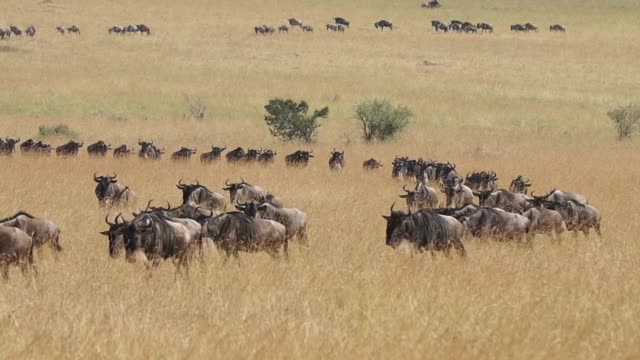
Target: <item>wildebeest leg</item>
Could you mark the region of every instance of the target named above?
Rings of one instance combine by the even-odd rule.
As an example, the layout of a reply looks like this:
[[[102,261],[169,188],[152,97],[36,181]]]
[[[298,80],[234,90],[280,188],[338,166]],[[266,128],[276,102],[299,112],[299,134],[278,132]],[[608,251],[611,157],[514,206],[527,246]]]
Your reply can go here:
[[[5,282],[7,282],[9,279],[9,264],[5,262],[1,262],[3,263],[0,265],[2,268],[2,277]]]
[[[594,227],[595,231],[599,238],[602,238],[602,236],[600,224],[598,224],[594,225]]]
[[[283,251],[285,259],[288,260],[288,240],[286,237],[284,243],[283,247]]]
[[[586,238],[590,237],[589,236],[590,231],[588,227],[587,227],[582,230],[582,231],[585,237]]]
[[[461,257],[466,257],[466,251],[462,242],[460,239],[456,239],[452,241],[452,244],[453,246]]]

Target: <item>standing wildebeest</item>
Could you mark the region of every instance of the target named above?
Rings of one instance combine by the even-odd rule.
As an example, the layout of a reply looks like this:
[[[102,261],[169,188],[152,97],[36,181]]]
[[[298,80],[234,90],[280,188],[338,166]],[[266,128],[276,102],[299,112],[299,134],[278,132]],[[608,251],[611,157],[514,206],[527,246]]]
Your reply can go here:
[[[15,145],[20,142],[20,138],[14,139],[7,137],[4,142],[0,138],[0,155],[4,155],[11,156],[15,153]]]
[[[65,34],[65,30],[64,26],[61,25],[56,27],[56,31],[63,35]],[[111,29],[109,29],[109,33],[111,33]]]
[[[513,179],[508,190],[514,193],[521,193],[526,195],[528,193],[528,189],[531,185],[530,180],[526,177],[520,175]]]
[[[245,155],[245,150],[241,147],[239,147],[229,152],[225,155],[226,157],[227,162],[232,163],[239,162],[243,159]]]
[[[262,150],[252,149],[248,149],[243,159],[244,161],[248,163],[252,163],[257,161],[259,157],[262,152]]]
[[[362,165],[363,169],[368,171],[377,169],[378,168],[383,166],[383,164],[375,159],[371,158],[371,159],[364,161]]]
[[[438,0],[431,0],[433,1],[422,3],[421,6],[423,8],[438,8],[441,6]]]
[[[335,23],[341,25],[345,26],[348,28],[350,27],[350,23],[347,19],[340,17],[335,17],[334,20]]]
[[[566,32],[565,26],[564,26],[560,24],[555,24],[550,26],[549,30],[553,32]]]
[[[262,164],[265,165],[274,163],[277,152],[276,152],[272,150],[268,149],[259,154],[257,161]]]
[[[290,18],[289,17],[288,22],[291,27],[297,26],[301,28],[301,30],[303,26],[303,22],[301,20],[294,18]]]
[[[115,217],[115,223],[110,223],[108,219],[109,215],[107,214],[105,217],[105,221],[108,226],[109,224],[109,230],[100,232],[100,234],[107,236],[109,243],[109,253],[112,258],[114,258],[118,256],[121,249],[124,248],[124,234],[127,228],[130,224],[124,220],[121,213]],[[117,221],[121,217],[122,222]]]
[[[284,32],[288,33],[289,29],[290,29],[289,25],[284,24],[278,27],[278,31],[279,33]]]
[[[376,29],[379,28],[380,28],[382,32],[386,26],[387,27],[391,30],[393,30],[393,24],[390,22],[386,20],[381,20],[373,24]]]
[[[526,32],[527,30],[527,29],[524,25],[520,24],[515,24],[510,26],[510,31],[521,32]]]
[[[129,147],[125,144],[123,144],[113,150],[113,154],[114,158],[125,158],[130,156],[133,152],[133,147]]]
[[[111,148],[111,144],[106,144],[104,141],[100,140],[99,141],[95,143],[88,146],[87,150],[90,156],[99,156],[104,157]]]
[[[196,184],[182,184],[181,179],[175,187],[182,191],[183,199],[183,205],[189,203],[193,204],[195,206],[199,206],[205,209],[212,210],[224,210],[225,206],[225,200],[223,195],[210,190],[205,186],[201,185],[198,181]]]
[[[482,30],[483,33],[486,32],[494,33],[494,29],[492,25],[490,24],[481,22],[477,24],[477,29]]]
[[[63,250],[59,244],[60,230],[56,224],[49,220],[45,219],[36,218],[26,212],[20,211],[12,216],[1,220],[0,221],[1,226],[18,228],[30,235],[33,239],[33,247],[41,247],[48,242],[55,254]]]
[[[28,270],[32,269],[37,276],[37,274],[34,262],[33,251],[33,240],[28,234],[19,228],[0,226],[0,269],[4,281],[8,281],[9,277],[9,265],[19,266],[24,276],[26,276]]]
[[[554,189],[548,193],[540,197],[549,202],[563,203],[571,200],[581,204],[588,204],[586,197],[580,194]],[[533,192],[532,195],[533,197]]]
[[[22,35],[22,30],[20,30],[17,26],[11,25],[10,25],[9,29],[11,33],[15,34],[14,35],[18,36]]]
[[[171,159],[175,161],[188,160],[191,158],[191,155],[195,154],[197,150],[195,147],[193,149],[185,147],[181,147],[181,149],[177,151],[172,154]]]
[[[2,40],[6,37],[10,37],[10,31],[5,31],[4,29],[0,28],[0,40]]]
[[[331,153],[331,157],[329,161],[329,164],[330,170],[342,170],[344,167],[344,151],[340,152],[335,150],[335,147]]]
[[[440,21],[436,20],[432,20],[431,23],[432,26],[436,32],[442,31],[446,33],[447,31],[448,33],[449,28],[446,24]]]
[[[228,178],[225,182],[226,187],[222,189],[229,192],[231,203],[247,203],[253,201],[263,202],[268,202],[278,207],[283,207],[283,200],[274,195],[268,193],[259,186],[254,186],[245,182],[242,178],[241,183],[234,183],[228,184]]]
[[[590,229],[594,228],[598,236],[601,237],[601,215],[598,209],[590,205],[581,203],[573,200],[568,200],[564,202],[543,201],[544,206],[549,209],[557,211],[561,215],[565,222],[568,231],[573,231],[574,236],[577,236],[577,232],[580,231],[587,237],[589,236]]]
[[[536,234],[548,234],[553,236],[555,232],[555,239],[560,241],[560,236],[566,229],[562,215],[558,212],[544,207],[544,201],[539,198],[535,198],[531,201],[530,199],[531,207],[522,214],[530,220],[531,224],[530,230],[532,238]]]
[[[313,27],[310,25],[306,25],[306,24],[302,26],[303,33],[304,32],[313,32]]]
[[[490,190],[492,191],[497,188],[497,182],[498,178],[495,172],[491,171],[488,172],[484,171],[474,172],[466,176],[464,183],[467,186],[473,191],[478,191],[478,192]]]
[[[307,235],[306,231],[307,219],[307,215],[299,209],[293,208],[287,208],[277,207],[272,204],[265,202],[261,203],[254,201],[247,203],[237,203],[236,208],[251,217],[275,221],[285,226],[286,230],[286,235],[289,240],[295,237],[302,242],[302,244],[307,245]]]
[[[38,155],[50,155],[52,150],[51,145],[40,142],[42,141],[35,142],[31,139],[21,143],[20,148],[23,155],[33,154]]]
[[[466,33],[477,33],[477,28],[475,25],[471,24],[464,24],[462,28],[462,32],[463,31]]]
[[[138,24],[137,27],[140,34],[145,34],[150,35],[151,31],[149,27],[144,24]]]
[[[437,193],[435,189],[430,187],[426,185],[419,181],[415,189],[416,190],[407,190],[405,185],[403,185],[403,190],[407,193],[399,197],[405,199],[409,210],[417,210],[423,208],[435,208],[438,203]]]
[[[299,150],[295,152],[286,156],[285,159],[286,164],[288,167],[297,166],[301,166],[305,167],[308,165],[310,158],[315,157],[312,155],[313,151]]]
[[[511,212],[518,211],[522,212],[529,208],[529,198],[525,194],[515,193],[503,189],[499,189],[494,191],[489,190],[478,192],[473,192],[473,194],[479,198],[479,205],[484,207],[499,208]]]
[[[524,26],[526,31],[533,31],[537,32],[538,30],[538,26],[534,24],[530,23],[525,23]]]
[[[79,148],[81,148],[82,147],[84,143],[75,142],[71,140],[69,142],[56,148],[56,154],[59,156],[75,156],[78,154]]]
[[[67,29],[67,32],[70,34],[75,34],[80,35],[80,29],[75,25],[73,25]]]
[[[153,144],[153,141],[143,141],[139,140],[138,143],[141,147],[139,153],[139,157],[143,159],[159,160],[164,152],[164,147],[162,150]]]
[[[464,257],[466,253],[462,240],[464,229],[460,222],[451,217],[439,215],[430,209],[422,209],[415,213],[406,213],[399,211],[393,211],[393,204],[390,209],[391,215],[382,217],[387,221],[386,234],[386,244],[394,249],[404,241],[407,241],[412,244],[420,251],[429,250],[433,256],[435,251],[444,251],[447,255],[451,247],[455,248],[460,256]]]
[[[462,183],[461,179],[458,177],[444,180],[441,187],[443,192],[446,196],[446,207],[451,208],[451,207],[458,208],[468,204],[473,204],[473,193],[471,189]]]
[[[211,146],[212,151],[201,154],[200,159],[202,163],[211,163],[212,161],[220,159],[221,154],[225,149],[226,151],[226,146],[222,147],[223,148],[211,145],[213,146]]]
[[[35,27],[33,25],[29,25],[25,32],[26,35],[30,37],[33,37],[35,35],[36,31]]]
[[[522,215],[507,212],[501,209],[489,208],[482,208],[477,211],[468,217],[464,217],[462,221],[471,235],[475,237],[482,238],[493,237],[499,240],[530,240],[530,230],[531,224],[528,218]]]
[[[326,24],[326,29],[328,30],[335,31],[333,32],[337,31],[337,25],[335,24]]]
[[[112,27],[108,29],[109,34],[115,33],[120,34],[124,34],[125,32],[124,27],[120,26],[112,26]],[[64,33],[64,27],[62,30],[62,33]]]
[[[209,219],[203,228],[203,237],[209,238],[221,249],[226,253],[225,263],[232,254],[237,259],[240,251],[249,252],[254,252],[265,251],[274,259],[279,256],[279,250],[282,246],[285,257],[288,257],[288,240],[285,226],[275,221],[262,219],[252,218],[241,212],[229,212]]]
[[[117,183],[117,176],[114,172],[114,176],[97,176],[94,174],[94,180],[97,184],[95,190],[95,194],[98,199],[100,207],[123,207],[132,203],[135,199],[136,195],[132,190]]]

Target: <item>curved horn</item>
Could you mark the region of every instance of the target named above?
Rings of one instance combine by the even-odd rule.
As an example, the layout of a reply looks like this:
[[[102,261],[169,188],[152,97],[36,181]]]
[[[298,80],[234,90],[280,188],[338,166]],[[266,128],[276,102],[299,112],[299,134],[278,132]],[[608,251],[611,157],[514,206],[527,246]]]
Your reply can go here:
[[[412,191],[406,190],[406,185],[403,185],[403,190],[408,193],[412,193],[410,192]]]
[[[110,223],[108,220],[109,215],[107,214],[105,217],[105,221],[108,225],[112,226],[116,224],[113,223]]]
[[[149,211],[147,210],[151,209],[151,204],[153,200],[152,198],[151,201],[150,199],[145,210],[145,211]]]
[[[113,175],[114,174],[112,178],[117,178],[117,175],[114,171]]]
[[[390,212],[392,213],[395,205],[395,201],[391,206],[390,208]]]
[[[181,182],[182,180],[181,178],[178,183],[179,185],[183,186],[185,185]]]
[[[242,177],[241,180],[241,184],[246,184],[246,183]]]
[[[228,184],[228,180],[230,179],[226,179],[225,181],[225,185],[228,186],[230,186],[230,184]]]
[[[99,182],[99,177],[95,176],[98,174],[96,173],[95,172],[93,177],[95,182]]]
[[[125,221],[122,215],[122,212],[121,212],[116,216],[115,221],[116,224],[121,224],[118,222],[118,218],[121,218],[124,224]]]

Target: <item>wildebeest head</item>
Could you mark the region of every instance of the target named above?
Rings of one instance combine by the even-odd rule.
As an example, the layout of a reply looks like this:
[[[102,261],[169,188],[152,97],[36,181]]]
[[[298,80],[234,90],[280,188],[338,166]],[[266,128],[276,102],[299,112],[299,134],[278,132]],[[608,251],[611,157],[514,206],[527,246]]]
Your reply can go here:
[[[278,153],[272,150],[268,149],[264,151],[258,156],[258,161],[264,163],[269,163],[274,161],[275,157]]]
[[[251,162],[252,161],[256,161],[258,158],[262,153],[262,149],[259,150],[255,149],[248,149],[245,155],[245,161]]]
[[[339,167],[343,167],[344,165],[344,151],[340,152],[338,150],[337,152],[335,148],[331,152],[331,157],[329,161],[329,164],[332,169],[335,169]]]
[[[235,206],[237,210],[241,211],[247,215],[247,216],[255,218],[257,214],[258,210],[258,209],[261,205],[264,206],[264,205],[259,203],[255,201],[251,201],[247,203],[243,203],[237,202]]]
[[[106,215],[105,220],[106,224],[109,225],[109,230],[100,232],[100,233],[108,237],[109,245],[109,255],[113,258],[117,257],[120,251],[124,246],[124,233],[126,229],[129,225],[129,222],[125,221],[120,212],[115,219],[115,223],[109,222],[109,215]],[[118,219],[122,219],[122,222],[119,222]]]
[[[510,191],[516,193],[521,193],[526,194],[528,193],[528,189],[531,185],[530,180],[526,177],[520,175],[513,179],[512,181],[509,188]]]
[[[308,165],[309,160],[314,157],[313,151],[298,150],[291,154],[290,154],[285,157],[286,164],[289,166],[304,166]]]
[[[464,184],[473,190],[479,191],[490,190],[494,190],[496,187],[496,182],[499,178],[497,176],[495,172],[491,171],[488,172],[484,171],[474,172],[470,174],[467,174],[465,179]]]
[[[367,160],[362,164],[364,170],[374,170],[378,168],[383,166],[383,164],[375,159],[372,158]]]
[[[10,155],[14,153],[15,151],[15,145],[20,142],[20,138],[14,139],[7,137],[4,142],[0,139],[0,153],[2,153]]]
[[[484,205],[486,201],[493,192],[492,190],[485,190],[481,191],[474,191],[473,194],[474,196],[478,197],[479,201],[479,205],[482,206]]]
[[[394,248],[398,246],[401,239],[401,236],[394,236],[394,232],[397,235],[398,230],[401,230],[400,226],[406,218],[408,218],[411,214],[410,210],[408,214],[401,211],[393,211],[395,203],[391,205],[389,216],[383,215],[383,217],[387,222],[385,244]]]
[[[241,178],[241,183],[228,183],[228,178],[225,182],[226,187],[222,189],[229,192],[230,196],[230,200],[231,202],[235,202],[238,191],[245,188],[248,184],[242,179]]]
[[[117,176],[114,172],[114,176],[95,176],[98,174],[94,174],[94,180],[97,184],[95,191],[96,196],[99,200],[103,200],[106,196],[108,190],[111,185],[117,183]]]
[[[181,178],[176,186],[178,189],[182,191],[183,199],[183,204],[188,202],[190,195],[197,189],[202,187],[204,187],[198,183],[200,182],[196,182],[196,184],[185,184],[181,183],[182,179]]]

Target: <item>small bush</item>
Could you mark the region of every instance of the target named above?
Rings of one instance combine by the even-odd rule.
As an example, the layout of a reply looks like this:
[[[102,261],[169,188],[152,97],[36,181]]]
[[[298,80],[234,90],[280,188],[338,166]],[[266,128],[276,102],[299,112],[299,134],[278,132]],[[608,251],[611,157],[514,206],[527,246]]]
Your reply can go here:
[[[394,107],[388,100],[375,99],[374,100],[366,101],[356,106],[355,111],[356,118],[360,121],[362,128],[362,137],[367,142],[372,142],[373,140],[386,141],[391,139],[403,131],[408,127],[412,114],[408,107],[400,105]]]
[[[40,137],[60,136],[64,137],[73,138],[77,137],[77,132],[72,129],[68,126],[64,124],[60,124],[55,126],[51,126],[43,125],[39,126],[38,132]]]
[[[285,100],[277,98],[268,101],[270,102],[264,107],[268,114],[265,117],[265,121],[269,128],[271,134],[285,141],[300,140],[309,143],[315,141],[317,134],[317,130],[320,126],[317,120],[328,117],[329,108],[325,107],[319,110],[314,110],[313,114],[307,115],[309,108],[308,104],[303,100],[298,103],[290,98]]]
[[[628,138],[632,136],[633,132],[639,130],[640,126],[640,104],[628,104],[626,105],[622,105],[615,108],[607,113],[609,117],[613,120],[619,139]]]
[[[198,120],[203,120],[206,116],[207,107],[204,103],[199,97],[193,98],[185,94],[184,96],[186,107],[188,111],[192,117]]]

